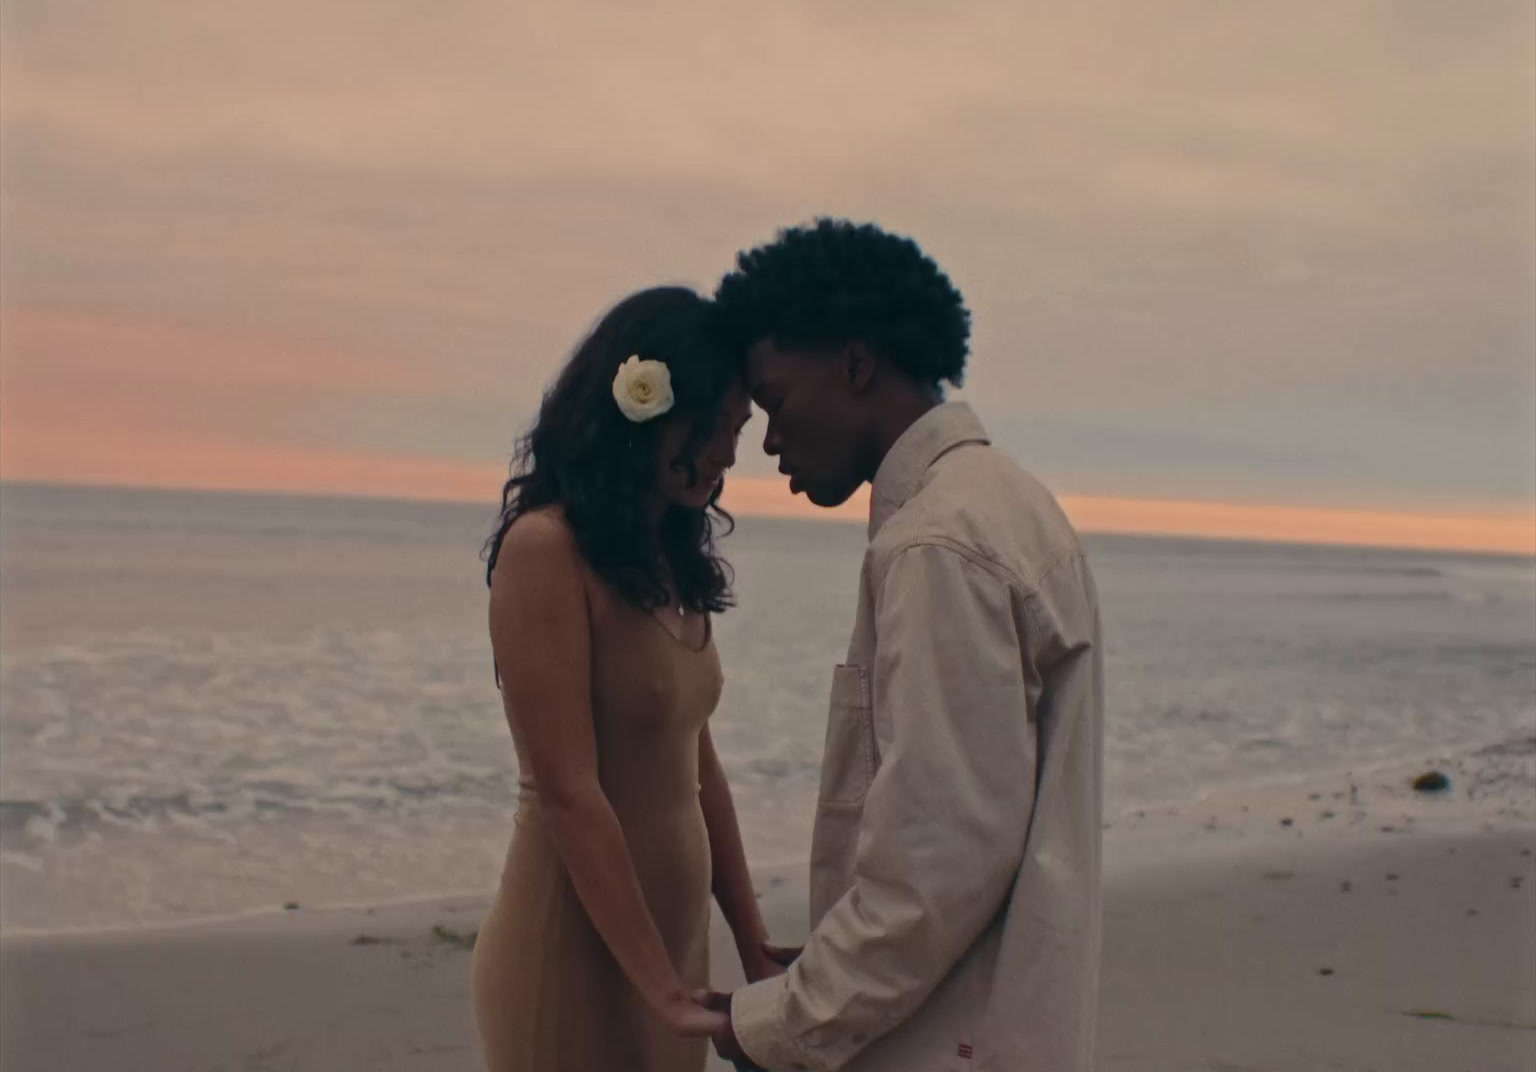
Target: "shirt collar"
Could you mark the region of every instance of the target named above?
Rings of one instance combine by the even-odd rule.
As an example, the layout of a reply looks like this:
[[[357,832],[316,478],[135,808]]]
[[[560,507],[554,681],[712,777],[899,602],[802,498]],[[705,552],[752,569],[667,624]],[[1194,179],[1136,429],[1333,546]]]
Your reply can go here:
[[[918,488],[927,469],[951,449],[966,443],[990,443],[989,437],[972,408],[965,402],[949,402],[935,407],[912,424],[889,450],[878,469],[872,484],[869,529],[871,539],[891,516],[912,497]]]

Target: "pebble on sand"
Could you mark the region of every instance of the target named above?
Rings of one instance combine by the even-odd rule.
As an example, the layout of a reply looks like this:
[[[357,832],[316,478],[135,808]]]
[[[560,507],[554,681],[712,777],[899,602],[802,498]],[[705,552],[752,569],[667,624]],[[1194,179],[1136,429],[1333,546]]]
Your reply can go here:
[[[1412,786],[1415,791],[1422,792],[1440,792],[1449,788],[1451,780],[1443,773],[1436,770],[1431,770],[1423,773],[1413,780]]]

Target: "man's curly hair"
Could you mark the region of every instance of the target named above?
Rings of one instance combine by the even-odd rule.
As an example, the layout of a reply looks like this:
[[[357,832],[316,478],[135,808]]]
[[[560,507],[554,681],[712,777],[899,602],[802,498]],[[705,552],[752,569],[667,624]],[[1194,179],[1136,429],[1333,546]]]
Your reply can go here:
[[[863,341],[912,378],[926,384],[963,383],[971,319],[960,293],[938,266],[911,239],[885,232],[874,225],[822,218],[809,225],[782,230],[774,242],[737,255],[737,269],[724,277],[715,294],[717,314],[728,345],[739,352],[765,337],[780,347],[817,347]]]

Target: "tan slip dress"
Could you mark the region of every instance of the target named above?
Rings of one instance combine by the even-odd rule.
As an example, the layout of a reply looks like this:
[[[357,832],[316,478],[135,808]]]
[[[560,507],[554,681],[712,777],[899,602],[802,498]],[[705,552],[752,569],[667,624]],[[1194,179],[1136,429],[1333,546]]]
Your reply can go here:
[[[708,1040],[674,1037],[650,1012],[589,920],[542,818],[522,739],[513,729],[523,780],[512,840],[498,893],[477,938],[473,967],[473,1003],[489,1072],[701,1072],[707,1060]],[[722,692],[722,671],[707,622],[703,646],[693,650],[651,614],[614,599],[613,608],[593,629],[590,686],[600,783],[619,820],[647,904],[678,974],[688,987],[708,986],[711,867],[709,844],[699,798],[698,739]]]

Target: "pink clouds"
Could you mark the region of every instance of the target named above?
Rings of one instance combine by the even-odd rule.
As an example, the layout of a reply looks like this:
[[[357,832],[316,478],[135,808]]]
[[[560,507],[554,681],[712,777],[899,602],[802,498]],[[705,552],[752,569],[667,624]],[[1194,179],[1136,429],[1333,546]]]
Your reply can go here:
[[[877,11],[798,2],[738,9],[697,3],[642,10],[579,2],[536,10],[481,1],[422,9],[365,3],[231,5],[147,0],[133,5],[13,4],[0,9],[0,115],[5,427],[0,472],[11,475],[319,488],[319,474],[425,496],[499,476],[509,445],[572,344],[619,295],[662,280],[710,287],[738,249],[819,212],[871,218],[917,237],[965,291],[977,323],[969,392],[1000,446],[1080,502],[1099,502],[1098,522],[1249,532],[1248,520],[1187,505],[1233,499],[1408,511],[1403,516],[1521,516],[1531,508],[1536,420],[1531,5],[1510,0],[1470,5],[884,5]],[[799,508],[735,481],[746,512]],[[746,451],[743,478],[767,476],[772,466]]]
[[[316,437],[295,415],[339,407],[362,391],[394,399],[426,396],[434,385],[429,367],[391,364],[327,346],[128,319],[9,308],[0,315],[0,345],[5,357],[0,383],[0,475],[7,479],[241,490],[295,491],[493,503],[505,476],[505,463],[423,457],[407,450],[362,450],[340,434]],[[1067,494],[1062,503],[1079,527],[1094,531],[1536,553],[1536,517],[1518,509],[1434,513],[1311,508],[1293,505],[1165,500]],[[867,488],[838,510],[823,511],[790,494],[781,479],[736,474],[728,483],[725,506],[740,515],[860,520],[868,514]]]
[[[426,370],[376,361],[324,345],[130,319],[8,308],[0,313],[0,350],[5,355],[0,385],[0,471],[6,478],[131,484],[365,492],[457,498],[491,494],[497,484],[495,467],[369,453],[351,448],[338,437],[320,442],[304,419],[318,409],[338,409],[361,394],[402,396],[427,390]]]
[[[4,478],[72,483],[235,490],[263,490],[317,494],[345,494],[414,499],[495,502],[505,473],[498,467],[356,453],[325,449],[252,444],[121,428],[98,437],[59,427],[12,425],[8,420],[0,436]]]

